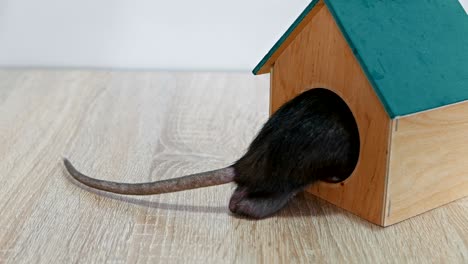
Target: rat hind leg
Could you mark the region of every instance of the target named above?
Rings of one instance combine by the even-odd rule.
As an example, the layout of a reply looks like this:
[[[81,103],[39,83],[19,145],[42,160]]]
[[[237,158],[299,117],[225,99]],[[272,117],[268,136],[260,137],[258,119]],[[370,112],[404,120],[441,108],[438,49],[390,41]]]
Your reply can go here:
[[[230,211],[235,214],[250,217],[255,219],[259,219],[264,218],[271,215],[275,213],[284,207],[287,203],[297,192],[283,193],[278,193],[263,195],[251,195],[245,187],[238,187],[233,194],[230,201],[229,206]]]

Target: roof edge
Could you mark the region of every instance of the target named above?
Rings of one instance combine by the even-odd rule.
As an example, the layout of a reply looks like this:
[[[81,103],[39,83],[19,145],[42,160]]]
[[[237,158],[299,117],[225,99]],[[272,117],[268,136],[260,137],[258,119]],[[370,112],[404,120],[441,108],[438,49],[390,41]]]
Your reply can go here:
[[[351,40],[347,31],[339,17],[336,13],[333,4],[328,0],[323,0],[328,8],[334,19],[339,29],[352,51],[360,66],[371,85],[374,91],[380,100],[390,118],[393,119],[397,116],[383,94],[380,92],[381,90],[378,85],[375,81],[367,66],[365,62],[357,50],[352,40]]]
[[[299,16],[294,22],[280,38],[269,51],[262,59],[253,70],[252,73],[255,75],[265,73],[267,72],[260,72],[260,71],[272,57],[284,43],[291,35],[304,20],[306,17],[310,12],[321,0],[313,0],[302,12]]]

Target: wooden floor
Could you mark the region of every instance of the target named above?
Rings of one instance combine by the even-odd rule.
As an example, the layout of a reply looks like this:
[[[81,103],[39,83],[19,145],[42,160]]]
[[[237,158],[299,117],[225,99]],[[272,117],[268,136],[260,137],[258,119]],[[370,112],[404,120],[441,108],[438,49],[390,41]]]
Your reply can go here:
[[[268,76],[255,77],[248,74],[202,73],[174,73],[82,71],[34,71],[2,70],[0,77],[0,263],[285,263],[468,263],[468,199],[463,199],[387,228],[379,227],[306,194],[299,195],[289,206],[275,217],[259,221],[239,219],[230,215],[226,206],[234,185],[226,185],[157,196],[127,197],[91,191],[73,182],[64,172],[61,162],[63,156],[70,158],[81,171],[103,179],[136,182],[168,178],[221,167],[229,164],[242,154],[267,117],[269,89]]]

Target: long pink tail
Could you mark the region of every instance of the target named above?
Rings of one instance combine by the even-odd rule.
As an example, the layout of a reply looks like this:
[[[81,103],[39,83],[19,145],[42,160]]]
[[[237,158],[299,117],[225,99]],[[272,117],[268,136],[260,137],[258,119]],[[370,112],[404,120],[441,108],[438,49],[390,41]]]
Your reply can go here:
[[[193,174],[177,178],[151,182],[143,183],[137,183],[133,184],[129,183],[123,183],[101,180],[84,175],[75,168],[68,159],[64,158],[63,162],[70,175],[75,179],[85,185],[93,188],[109,192],[128,195],[149,195],[175,192],[211,186],[225,184],[233,181],[234,175],[235,173],[233,167],[228,167],[216,170]]]

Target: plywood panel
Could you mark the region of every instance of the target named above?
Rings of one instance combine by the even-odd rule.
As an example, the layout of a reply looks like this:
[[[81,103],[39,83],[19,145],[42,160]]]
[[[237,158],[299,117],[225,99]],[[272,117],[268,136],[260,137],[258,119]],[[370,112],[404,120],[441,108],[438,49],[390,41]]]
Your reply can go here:
[[[468,102],[458,104],[398,119],[393,128],[388,190],[388,211],[385,224],[392,224],[468,195]]]
[[[318,9],[316,14],[275,62],[272,77],[271,109],[274,111],[287,101],[301,92],[312,88],[323,87],[334,91],[346,101],[355,115],[359,127],[361,143],[361,155],[354,174],[341,184],[331,184],[321,183],[314,186],[310,189],[312,193],[375,223],[382,224],[382,215],[384,207],[385,180],[387,161],[387,152],[390,124],[390,120],[384,109],[337,26],[326,6],[322,4]]]

